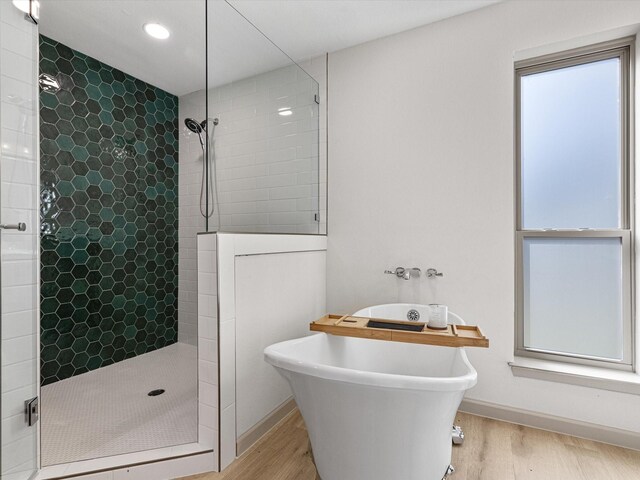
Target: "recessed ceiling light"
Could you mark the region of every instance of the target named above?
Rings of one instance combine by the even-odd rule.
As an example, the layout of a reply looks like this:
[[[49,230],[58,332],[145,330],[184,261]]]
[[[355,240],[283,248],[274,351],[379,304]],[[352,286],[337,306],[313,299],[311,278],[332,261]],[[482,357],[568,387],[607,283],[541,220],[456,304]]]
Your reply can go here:
[[[30,12],[30,0],[13,0],[12,2],[14,6],[23,12],[29,14]],[[33,5],[33,10],[32,14],[37,17],[39,8],[39,2],[34,0]]]
[[[293,114],[291,113],[293,113],[291,109],[287,107],[283,108],[279,108],[278,110],[278,114],[282,116],[288,116]]]
[[[149,35],[154,38],[159,39],[165,39],[169,38],[170,34],[169,30],[165,27],[157,23],[147,23],[143,25],[144,31]]]

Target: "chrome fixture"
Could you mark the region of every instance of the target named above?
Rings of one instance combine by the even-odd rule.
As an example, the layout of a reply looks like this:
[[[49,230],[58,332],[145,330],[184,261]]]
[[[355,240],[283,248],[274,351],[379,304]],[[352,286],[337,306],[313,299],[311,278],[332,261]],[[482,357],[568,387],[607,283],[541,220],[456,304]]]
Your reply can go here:
[[[460,426],[453,425],[452,430],[452,441],[454,445],[461,445],[464,441],[464,434]]]
[[[426,271],[426,275],[428,278],[443,277],[443,273],[442,272],[438,272],[435,268],[428,268]]]
[[[38,25],[39,15],[39,9],[40,5],[38,0],[13,0],[13,5],[21,11],[25,13],[25,19],[35,25]]]
[[[454,473],[455,471],[454,467],[451,465],[449,465],[443,477],[443,480],[444,480]]]
[[[41,89],[46,92],[52,93],[56,93],[60,91],[61,87],[60,83],[57,78],[52,75],[45,73],[41,73],[38,78],[38,82]]]
[[[410,321],[415,321],[417,322],[420,318],[420,314],[418,311],[414,309],[410,309],[407,314],[407,319]]]
[[[0,224],[0,229],[9,230],[17,230],[22,232],[26,231],[26,224],[21,222],[20,223],[14,224]]]
[[[34,426],[39,419],[39,400],[37,396],[25,401],[25,420],[28,426]]]
[[[186,127],[192,132],[198,134],[200,142],[203,149],[205,144],[203,133],[206,129],[206,121],[199,123],[195,120],[191,118],[186,118],[184,122]]]
[[[215,154],[213,146],[213,137],[215,130],[215,126],[219,125],[219,117],[211,119],[205,119],[201,123],[191,118],[186,118],[184,122],[187,129],[198,135],[203,154],[203,161],[202,178],[200,196],[200,207],[201,215],[207,219],[213,216],[216,209],[216,203],[220,206],[217,199],[218,193],[216,182],[216,169]],[[206,196],[207,196],[206,202],[208,203],[209,193],[211,194],[212,204],[211,212],[207,212],[207,206],[203,207],[203,203],[205,195],[205,190],[207,190]],[[210,120],[214,127],[211,131],[210,136],[205,139],[205,135],[209,133],[207,127]],[[210,140],[211,148],[206,148],[206,140]],[[220,228],[220,224],[219,207],[218,210],[218,228]],[[208,169],[209,179],[206,178]]]
[[[395,275],[399,278],[406,280],[408,280],[412,277],[419,277],[421,273],[420,269],[416,267],[409,268],[401,267],[397,267],[394,271],[388,270],[383,271],[386,274],[391,274]]]
[[[403,278],[407,281],[410,277],[410,273],[406,272],[406,269],[403,267],[398,267],[394,270],[396,271],[386,270],[383,272],[386,274],[394,274],[399,278]]]

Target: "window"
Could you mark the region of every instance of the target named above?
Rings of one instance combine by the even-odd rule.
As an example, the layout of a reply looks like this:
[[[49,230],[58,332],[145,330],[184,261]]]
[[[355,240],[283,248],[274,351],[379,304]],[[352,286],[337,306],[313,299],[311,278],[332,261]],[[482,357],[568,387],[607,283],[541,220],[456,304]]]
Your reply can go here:
[[[631,86],[633,37],[622,40],[516,63],[516,271],[516,355],[632,370],[632,338],[633,202],[630,151],[630,113],[632,109]]]

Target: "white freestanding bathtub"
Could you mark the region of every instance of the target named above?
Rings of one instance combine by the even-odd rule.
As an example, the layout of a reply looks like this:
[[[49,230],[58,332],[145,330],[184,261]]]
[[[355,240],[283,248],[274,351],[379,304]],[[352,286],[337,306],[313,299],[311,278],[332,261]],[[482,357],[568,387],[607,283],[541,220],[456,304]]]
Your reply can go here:
[[[265,349],[265,360],[272,365],[288,380],[307,427],[319,476],[324,480],[442,480],[451,462],[452,430],[454,418],[465,391],[475,385],[478,375],[469,362],[464,349],[335,336],[321,333],[272,345]],[[354,315],[406,320],[408,311],[416,309],[426,321],[428,308],[424,305],[390,304],[371,307],[358,311]],[[463,323],[459,317],[449,313],[449,323]]]

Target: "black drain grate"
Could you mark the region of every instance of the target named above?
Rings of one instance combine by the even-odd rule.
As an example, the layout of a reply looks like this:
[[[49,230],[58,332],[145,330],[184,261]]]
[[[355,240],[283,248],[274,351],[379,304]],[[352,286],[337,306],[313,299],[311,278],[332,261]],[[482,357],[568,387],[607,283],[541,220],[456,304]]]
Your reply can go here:
[[[164,389],[157,389],[150,391],[148,394],[148,396],[157,396],[162,394],[166,392],[165,391]]]

